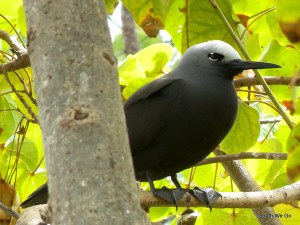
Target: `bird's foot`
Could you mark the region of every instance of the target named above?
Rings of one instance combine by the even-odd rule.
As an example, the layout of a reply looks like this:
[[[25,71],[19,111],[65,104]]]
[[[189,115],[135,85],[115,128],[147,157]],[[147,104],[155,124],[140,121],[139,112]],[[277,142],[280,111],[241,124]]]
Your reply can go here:
[[[178,207],[178,206],[177,202],[181,199],[183,198],[183,197],[186,193],[187,192],[186,189],[179,188],[175,189],[170,189],[164,186],[162,189],[154,189],[156,190],[152,192],[154,195],[166,201],[171,203],[176,206],[176,210]]]
[[[220,193],[216,192],[214,189],[210,188],[205,188],[201,189],[197,187],[195,187],[192,191],[190,188],[189,193],[191,194],[197,198],[200,201],[206,204],[206,206],[210,208],[210,210],[212,210],[211,206],[215,201],[221,197],[222,197]]]

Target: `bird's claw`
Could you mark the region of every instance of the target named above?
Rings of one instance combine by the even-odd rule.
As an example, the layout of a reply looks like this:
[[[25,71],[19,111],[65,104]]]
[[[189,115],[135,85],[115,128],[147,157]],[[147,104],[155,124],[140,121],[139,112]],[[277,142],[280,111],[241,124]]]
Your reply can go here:
[[[156,196],[170,203],[171,203],[176,206],[176,210],[178,207],[178,206],[177,202],[181,199],[182,199],[184,195],[185,195],[187,191],[186,190],[181,188],[179,189],[170,189],[164,186],[162,189],[157,189],[152,193]]]
[[[212,209],[211,205],[218,199],[221,197],[222,197],[220,193],[216,192],[214,189],[210,188],[205,188],[201,189],[197,187],[196,186],[193,190],[189,190],[189,193],[196,197],[198,200],[206,204],[207,207],[210,208],[210,212]]]

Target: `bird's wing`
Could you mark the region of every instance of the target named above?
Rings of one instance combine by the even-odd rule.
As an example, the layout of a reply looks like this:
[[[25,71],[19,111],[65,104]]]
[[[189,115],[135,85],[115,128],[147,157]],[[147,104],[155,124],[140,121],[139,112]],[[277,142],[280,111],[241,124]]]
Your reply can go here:
[[[180,78],[174,77],[170,77],[167,75],[163,77],[155,80],[147,84],[135,92],[124,104],[124,108],[125,110],[131,106],[133,104],[139,101],[147,99],[150,96],[160,91],[167,86],[173,82],[177,80],[180,80]]]
[[[127,100],[124,105],[124,108],[132,153],[134,155],[139,152],[147,151],[153,145],[155,145],[157,140],[166,129],[167,125],[168,126],[166,117],[171,107],[170,105],[174,104],[176,100],[167,94],[165,94],[169,92],[167,90],[169,86],[176,83],[182,79],[174,77],[168,77],[167,75],[164,77],[156,80],[146,85],[140,89]]]

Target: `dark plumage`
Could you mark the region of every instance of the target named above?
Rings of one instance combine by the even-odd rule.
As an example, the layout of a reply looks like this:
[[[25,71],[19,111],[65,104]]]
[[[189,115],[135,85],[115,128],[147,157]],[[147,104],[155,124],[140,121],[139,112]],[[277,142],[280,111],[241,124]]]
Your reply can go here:
[[[148,84],[140,89],[128,99],[124,106],[136,177],[140,181],[148,181],[147,175],[153,180],[158,180],[190,167],[206,157],[210,152],[216,148],[227,134],[235,121],[237,110],[237,97],[232,81],[234,76],[246,69],[257,68],[269,68],[278,67],[277,65],[257,62],[243,62],[237,52],[229,45],[221,41],[210,41],[192,47],[188,49],[177,68],[168,74]]]

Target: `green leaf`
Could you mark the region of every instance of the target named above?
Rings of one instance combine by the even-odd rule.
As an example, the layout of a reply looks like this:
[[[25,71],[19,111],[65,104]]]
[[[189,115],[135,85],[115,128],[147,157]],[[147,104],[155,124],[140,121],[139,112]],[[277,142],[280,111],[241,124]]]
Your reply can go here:
[[[151,221],[151,222],[155,222],[160,221],[173,214],[175,211],[174,207],[151,207],[149,211],[148,216],[150,217]]]
[[[154,79],[148,78],[136,78],[135,80],[129,83],[127,87],[126,86],[122,92],[123,97],[126,99],[127,99],[134,93],[143,86],[148,83],[152,81]]]
[[[122,64],[118,68],[119,72],[120,82],[125,87],[122,93],[124,98],[126,99],[135,92],[135,91],[155,78],[163,75],[165,70],[169,70],[166,65],[173,55],[173,49],[170,45],[166,44],[154,44],[140,51],[134,55],[129,55]]]
[[[262,75],[273,76],[292,76],[296,74],[296,73],[300,68],[300,63],[299,65],[300,57],[300,51],[294,47],[292,46],[282,46],[276,41],[272,41],[266,49],[263,54],[259,61],[261,61],[279,64],[279,65],[283,67],[279,69],[278,68],[274,69],[262,70],[260,71]]]
[[[231,224],[229,225],[238,224],[244,224],[259,225],[259,223],[256,218],[251,209],[235,209],[234,213],[232,209],[213,209],[211,213],[209,209],[203,209],[199,210],[201,215],[200,215],[197,219],[196,225],[202,225],[211,224],[218,225]]]
[[[260,129],[259,116],[258,111],[244,103],[239,101],[238,114],[235,122],[232,128],[229,133],[225,138],[220,145],[223,150],[228,154],[237,153],[248,150],[252,146],[256,143],[259,133]]]
[[[284,160],[275,160],[259,159],[255,160],[251,159],[253,160],[244,160],[246,165],[247,165],[247,168],[251,168],[251,173],[260,187],[263,189],[268,190],[270,189],[270,186],[278,174],[279,174],[282,167],[285,162]],[[278,153],[283,151],[282,146],[280,142],[277,138],[273,137],[272,137],[260,142],[257,143],[248,151],[255,152]]]
[[[0,117],[0,144],[4,144],[10,136],[14,133],[15,133],[17,126],[21,118],[21,116],[19,112],[13,110],[16,109],[16,105],[10,95],[1,95],[0,98],[0,110],[1,108]]]
[[[216,39],[225,41],[234,46],[236,45],[230,34],[217,12],[211,4],[210,1],[195,1],[189,1],[189,5],[187,10],[188,14],[187,20],[182,25],[182,29],[180,34],[182,34],[181,41],[181,52],[184,52],[188,47],[208,40],[212,40]],[[232,5],[229,0],[225,0],[221,1],[216,1],[221,9],[226,18],[231,25],[235,32],[237,33],[237,24],[235,20],[237,17],[233,14],[233,10]]]
[[[299,207],[295,207],[291,204],[279,204],[273,207],[276,213],[280,215],[280,220],[282,224],[287,225],[293,225],[300,224],[300,211]]]
[[[136,59],[143,68],[145,72],[146,77],[153,78],[154,78],[162,74],[165,66],[171,59],[173,55],[173,49],[170,45],[161,43],[157,44],[154,44],[142,50],[135,54]]]
[[[287,166],[287,170],[289,178],[295,181],[300,179],[300,124],[299,124],[295,126],[291,132],[287,142],[288,157]]]
[[[281,173],[278,175],[276,177],[273,181],[271,185],[271,188],[274,189],[280,188],[288,184],[288,181],[289,179],[286,172],[282,173]]]
[[[25,38],[27,35],[27,31],[26,20],[25,13],[24,9],[23,4],[19,6],[18,13],[18,24],[23,35]]]
[[[137,78],[141,78],[145,77],[145,75],[143,67],[139,65],[139,64],[135,56],[133,55],[128,55],[127,57],[122,64],[118,67],[119,77],[123,79],[123,83],[127,86],[129,82],[130,82]]]
[[[278,12],[279,19],[284,21],[287,22],[294,22],[300,19],[299,10],[300,12],[300,2],[297,0],[281,1],[283,0],[275,0],[277,12]]]
[[[14,140],[12,135],[12,137],[7,142],[5,146],[5,149],[6,153],[4,157],[8,160],[13,156],[14,158],[12,161],[16,160],[15,157],[17,157],[25,163],[27,168],[31,170],[35,169],[38,162],[38,152],[36,147],[32,140],[25,138],[22,144],[21,149],[17,149],[18,145],[17,144],[18,140],[22,138],[18,135],[16,135]]]
[[[20,185],[17,185],[17,192],[21,202],[25,200],[30,194],[43,184],[47,182],[47,174],[45,170],[41,169],[38,170],[34,173],[36,174],[31,174],[31,171],[26,170],[26,167],[22,166],[18,170],[18,174],[21,174],[18,176],[17,183]]]
[[[0,0],[0,5],[1,13],[10,23],[14,25],[17,23],[18,17],[18,11],[19,7],[23,5],[23,4],[22,0],[6,1],[8,0]],[[1,29],[7,31],[11,31],[12,29],[11,25],[7,22],[4,18],[0,17],[0,21]]]
[[[106,11],[108,14],[113,14],[114,11],[119,2],[119,0],[104,0]]]

